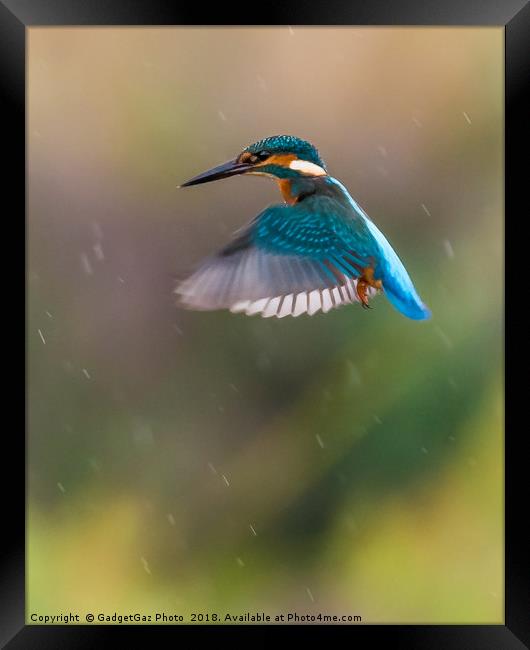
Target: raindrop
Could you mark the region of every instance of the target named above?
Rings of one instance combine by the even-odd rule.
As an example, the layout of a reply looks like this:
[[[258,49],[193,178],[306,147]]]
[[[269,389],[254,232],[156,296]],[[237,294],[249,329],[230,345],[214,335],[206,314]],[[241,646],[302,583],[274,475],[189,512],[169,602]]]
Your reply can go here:
[[[144,557],[141,557],[140,559],[142,563],[144,570],[150,575],[152,575],[149,565],[147,561]]]
[[[89,275],[93,274],[93,270],[90,261],[88,257],[85,253],[81,253],[81,262],[82,270],[88,275]]]
[[[454,258],[454,250],[450,241],[446,239],[443,243],[446,254],[448,258]]]
[[[102,247],[100,243],[98,243],[93,246],[93,250],[96,258],[99,262],[104,260],[104,253]]]
[[[454,346],[452,342],[448,336],[443,332],[439,326],[436,326],[435,329],[436,332],[443,342],[448,350],[452,350]]]
[[[211,470],[213,474],[217,475],[218,473],[216,469],[212,463],[210,461],[208,464],[209,469]]]

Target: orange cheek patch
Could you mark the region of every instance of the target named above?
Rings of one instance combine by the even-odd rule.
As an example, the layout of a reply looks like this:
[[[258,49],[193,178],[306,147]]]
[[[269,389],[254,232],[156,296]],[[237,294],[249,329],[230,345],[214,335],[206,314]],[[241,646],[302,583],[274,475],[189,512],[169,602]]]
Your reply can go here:
[[[298,159],[295,154],[274,154],[266,160],[254,165],[254,169],[270,165],[276,165],[281,167],[288,168],[291,162]],[[291,194],[291,183],[289,179],[281,179],[277,178],[280,190],[286,203],[293,205],[298,199]],[[251,173],[260,173],[256,171]]]
[[[283,167],[289,167],[289,165],[292,161],[297,159],[297,156],[294,154],[274,154],[264,161],[255,166],[258,167],[268,165],[277,165]]]

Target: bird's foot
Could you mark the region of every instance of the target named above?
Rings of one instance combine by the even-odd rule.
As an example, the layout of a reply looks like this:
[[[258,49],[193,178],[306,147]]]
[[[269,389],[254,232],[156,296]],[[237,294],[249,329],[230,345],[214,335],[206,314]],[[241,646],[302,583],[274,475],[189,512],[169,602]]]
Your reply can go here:
[[[369,284],[361,277],[357,282],[356,288],[357,296],[363,308],[366,309],[370,308],[368,298],[368,290]]]
[[[366,309],[370,308],[368,297],[368,291],[370,287],[379,290],[383,289],[381,280],[374,280],[374,271],[372,267],[365,268],[362,276],[358,279],[356,287],[356,292],[362,307]]]

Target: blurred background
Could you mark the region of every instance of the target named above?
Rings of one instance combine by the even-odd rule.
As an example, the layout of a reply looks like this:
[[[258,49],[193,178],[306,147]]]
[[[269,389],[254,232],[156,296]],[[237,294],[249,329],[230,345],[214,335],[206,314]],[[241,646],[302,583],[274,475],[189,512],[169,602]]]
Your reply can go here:
[[[181,613],[317,613],[357,615],[366,623],[500,623],[503,619],[503,438],[502,333],[503,247],[503,33],[501,28],[286,28],[30,29],[28,50],[29,400],[28,469],[28,612]],[[246,144],[280,132],[308,139],[318,147],[332,174],[342,181],[396,248],[434,317],[427,323],[408,321],[379,296],[366,311],[354,306],[314,316],[283,320],[178,310],[172,292],[176,280],[280,195],[272,182],[262,178],[237,178],[179,191],[178,183],[237,154]]]

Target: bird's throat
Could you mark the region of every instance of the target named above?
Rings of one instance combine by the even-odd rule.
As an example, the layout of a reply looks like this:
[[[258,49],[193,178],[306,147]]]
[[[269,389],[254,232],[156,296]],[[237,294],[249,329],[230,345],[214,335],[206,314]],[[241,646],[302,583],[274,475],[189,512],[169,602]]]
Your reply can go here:
[[[296,203],[298,199],[298,196],[292,193],[292,188],[291,179],[277,179],[280,190],[284,199],[286,203],[292,205]]]

